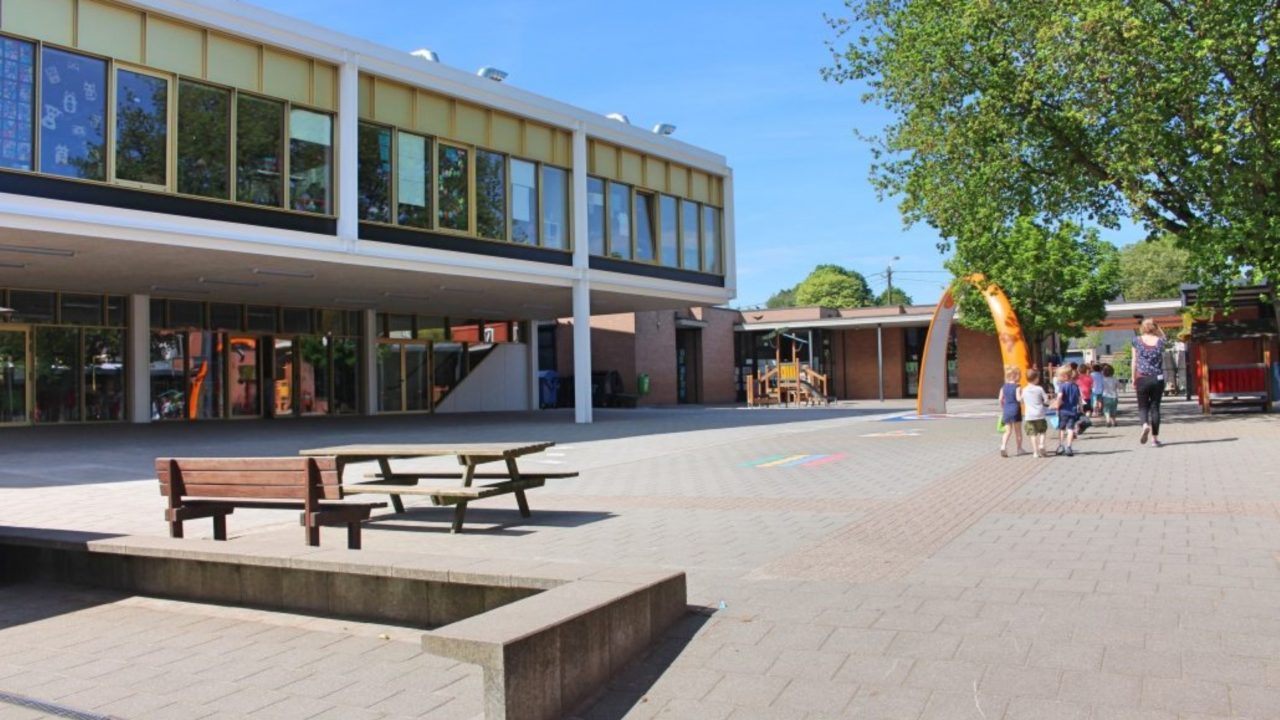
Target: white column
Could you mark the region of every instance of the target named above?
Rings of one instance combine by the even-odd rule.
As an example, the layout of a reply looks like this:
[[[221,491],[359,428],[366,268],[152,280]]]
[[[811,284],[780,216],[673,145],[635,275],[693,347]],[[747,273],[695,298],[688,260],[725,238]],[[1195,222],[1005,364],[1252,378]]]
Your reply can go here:
[[[363,391],[360,398],[360,412],[364,415],[376,415],[378,411],[377,402],[378,396],[377,373],[377,319],[375,309],[362,310],[360,345],[360,363],[359,370],[360,386]]]
[[[579,423],[591,423],[593,418],[591,382],[590,283],[588,226],[587,213],[587,139],[584,127],[580,122],[574,131],[572,148],[573,228],[573,265],[575,273],[572,290],[573,326],[575,421]]]
[[[132,423],[149,423],[151,419],[150,380],[150,295],[130,295],[128,306],[128,322],[126,331],[128,390],[128,420]]]
[[[722,231],[723,235],[722,258],[725,274],[725,288],[736,298],[736,246],[733,193],[733,173],[730,169],[723,178],[723,208]]]
[[[884,382],[883,347],[883,339],[882,326],[878,324],[876,328],[877,346],[877,362],[879,393],[879,398],[882,403],[885,399]]]
[[[337,114],[338,151],[337,156],[337,201],[338,217],[337,222],[338,234],[347,250],[353,251],[358,237],[358,160],[357,156],[359,108],[358,99],[358,57],[349,53],[347,60],[339,68],[339,110]]]
[[[539,360],[539,344],[538,321],[532,320],[525,323],[526,331],[527,366],[526,371],[530,379],[529,383],[528,404],[529,410],[535,411],[541,408],[540,397]]]

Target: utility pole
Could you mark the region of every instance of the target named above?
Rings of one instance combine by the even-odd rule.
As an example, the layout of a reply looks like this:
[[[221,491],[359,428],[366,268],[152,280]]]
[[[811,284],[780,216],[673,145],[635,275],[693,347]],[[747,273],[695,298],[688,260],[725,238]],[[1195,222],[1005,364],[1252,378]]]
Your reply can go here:
[[[898,304],[894,301],[892,280],[893,270],[891,262],[885,270],[886,275],[887,287],[885,299],[886,299],[886,304]],[[890,262],[900,260],[900,256],[894,256]]]

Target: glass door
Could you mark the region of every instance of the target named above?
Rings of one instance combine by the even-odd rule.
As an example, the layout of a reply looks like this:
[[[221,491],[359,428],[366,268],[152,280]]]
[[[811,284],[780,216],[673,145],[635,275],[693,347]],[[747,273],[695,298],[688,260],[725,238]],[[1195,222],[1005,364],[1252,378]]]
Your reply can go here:
[[[277,338],[273,340],[274,351],[273,356],[274,397],[272,405],[272,417],[289,417],[295,414],[294,404],[295,366],[294,340],[290,338]]]
[[[29,386],[27,381],[29,376],[29,347],[27,328],[0,328],[0,425],[15,424],[24,424],[29,422]]]

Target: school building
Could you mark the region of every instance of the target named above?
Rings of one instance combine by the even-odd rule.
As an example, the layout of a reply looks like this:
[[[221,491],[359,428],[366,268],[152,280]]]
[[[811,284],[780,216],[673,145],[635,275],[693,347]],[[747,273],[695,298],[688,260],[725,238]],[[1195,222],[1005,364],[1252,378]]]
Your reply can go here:
[[[177,422],[318,415],[449,412],[537,408],[538,321],[569,317],[581,399],[589,396],[593,336],[589,315],[719,305],[735,297],[733,178],[725,157],[671,138],[669,125],[645,129],[512,87],[494,67],[472,71],[446,66],[431,52],[393,49],[243,3],[185,0],[4,0],[0,5],[0,425],[113,422]],[[577,403],[575,419],[591,421],[591,403]]]

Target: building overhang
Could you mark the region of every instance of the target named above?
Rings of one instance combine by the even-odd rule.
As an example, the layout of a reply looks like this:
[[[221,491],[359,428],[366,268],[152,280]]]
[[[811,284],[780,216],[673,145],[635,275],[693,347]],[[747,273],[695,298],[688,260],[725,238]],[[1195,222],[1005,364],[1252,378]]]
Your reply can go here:
[[[879,327],[928,327],[933,316],[921,314],[895,314],[882,316],[821,318],[812,320],[742,323],[735,325],[735,331],[743,332],[771,331],[781,329],[798,330],[821,329],[863,329]]]

